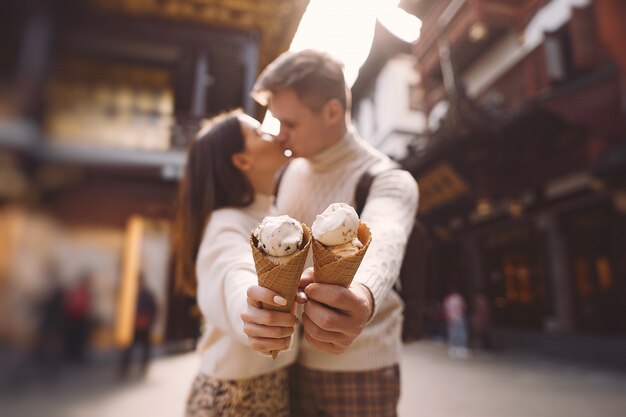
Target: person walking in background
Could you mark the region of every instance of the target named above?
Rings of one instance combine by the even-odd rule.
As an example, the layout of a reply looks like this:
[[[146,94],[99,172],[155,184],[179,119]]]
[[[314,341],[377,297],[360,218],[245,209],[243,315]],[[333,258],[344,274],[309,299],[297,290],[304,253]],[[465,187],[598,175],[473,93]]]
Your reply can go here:
[[[404,251],[416,215],[418,196],[416,181],[408,172],[395,169],[378,173],[373,182],[360,218],[370,226],[373,240],[350,287],[312,283],[314,272],[310,267],[303,274],[301,284],[308,298],[303,309],[302,319],[304,336],[290,382],[293,404],[292,415],[300,417],[315,416],[395,416],[400,393],[399,361],[401,349],[402,301],[393,288],[398,279]],[[343,71],[343,64],[326,53],[313,50],[286,52],[267,67],[257,80],[252,95],[261,105],[268,105],[270,111],[280,122],[280,131],[276,139],[284,149],[291,151],[294,158],[284,171],[277,196],[277,210],[310,225],[331,203],[344,202],[355,206],[355,190],[361,175],[374,166],[391,163],[389,158],[364,142],[350,124],[350,98]]]
[[[58,268],[54,265],[50,265],[47,269],[48,287],[38,307],[38,317],[39,315],[37,337],[34,348],[35,360],[46,376],[54,376],[59,369],[60,362],[62,358],[63,342],[63,332],[65,323],[64,310],[64,298],[65,290],[63,286],[59,275]]]
[[[191,144],[184,176],[180,186],[176,223],[175,250],[177,265],[176,276],[178,287],[195,296],[205,321],[204,333],[199,343],[201,357],[200,370],[193,384],[186,408],[186,416],[285,417],[289,415],[288,379],[287,366],[295,361],[296,350],[282,351],[275,360],[254,350],[250,346],[259,336],[267,346],[266,355],[272,350],[288,349],[296,322],[295,313],[257,309],[259,302],[268,305],[286,305],[287,301],[271,290],[259,287],[249,290],[258,281],[249,241],[250,232],[266,216],[275,214],[272,208],[275,173],[287,162],[281,148],[267,135],[260,132],[259,122],[239,112],[232,112],[213,119]],[[269,328],[264,323],[271,318],[278,326]]]
[[[434,299],[428,302],[426,310],[426,317],[425,322],[427,323],[428,329],[427,334],[435,339],[435,341],[445,343],[446,339],[446,321],[442,301]]]
[[[154,296],[146,285],[144,275],[140,274],[137,298],[133,340],[123,353],[120,372],[122,377],[127,377],[131,363],[132,355],[135,346],[140,346],[141,350],[141,374],[145,375],[147,371],[151,354],[151,338],[152,328],[158,312],[156,300]]]
[[[444,309],[446,318],[448,333],[448,338],[449,354],[451,357],[464,358],[468,357],[468,336],[467,325],[465,316],[466,306],[464,298],[458,290],[454,290],[444,298]]]
[[[475,297],[471,319],[472,341],[472,345],[474,349],[483,350],[489,350],[493,349],[491,334],[492,324],[491,309],[488,297],[483,293],[478,293]]]
[[[80,362],[84,361],[91,330],[91,318],[90,313],[92,293],[91,292],[92,278],[89,273],[84,273],[77,284],[67,289],[63,297],[64,331],[65,350],[67,358],[71,361],[76,362]]]

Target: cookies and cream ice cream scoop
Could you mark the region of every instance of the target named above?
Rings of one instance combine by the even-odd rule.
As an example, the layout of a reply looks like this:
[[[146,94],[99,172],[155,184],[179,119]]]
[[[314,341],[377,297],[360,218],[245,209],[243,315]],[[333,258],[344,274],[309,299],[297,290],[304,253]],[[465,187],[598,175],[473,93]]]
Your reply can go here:
[[[345,203],[333,203],[321,214],[317,216],[312,226],[312,234],[315,239],[324,245],[329,246],[341,245],[351,241],[356,237],[360,222],[359,217],[354,208]]]
[[[253,230],[252,234],[257,240],[257,247],[265,254],[277,258],[289,256],[297,252],[303,241],[303,229],[301,224],[294,219],[286,215],[272,216],[265,217],[259,225]]]
[[[350,205],[343,203],[333,203],[320,215],[316,219],[312,226],[313,244],[314,282],[333,284],[349,287],[371,241],[371,233],[368,226],[360,220],[355,210]]]

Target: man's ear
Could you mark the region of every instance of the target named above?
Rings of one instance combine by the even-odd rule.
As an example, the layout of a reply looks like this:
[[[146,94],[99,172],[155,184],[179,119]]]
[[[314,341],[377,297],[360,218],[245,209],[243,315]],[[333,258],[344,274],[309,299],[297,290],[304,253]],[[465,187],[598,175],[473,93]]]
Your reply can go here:
[[[345,111],[340,101],[336,98],[332,98],[324,105],[323,112],[325,118],[330,124],[334,124],[344,119],[345,117]]]
[[[234,153],[231,157],[231,161],[234,166],[242,172],[246,172],[250,170],[252,166],[252,162],[247,154],[241,152],[237,152],[239,153]]]

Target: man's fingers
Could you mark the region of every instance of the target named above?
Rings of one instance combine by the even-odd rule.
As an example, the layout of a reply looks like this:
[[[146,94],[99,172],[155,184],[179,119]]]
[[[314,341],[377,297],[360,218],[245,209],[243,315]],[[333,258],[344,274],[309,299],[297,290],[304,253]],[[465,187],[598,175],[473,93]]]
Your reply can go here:
[[[307,334],[316,340],[322,342],[331,342],[334,344],[349,345],[353,338],[343,333],[325,330],[316,325],[314,321],[304,313],[302,317],[303,326]]]
[[[373,312],[373,301],[370,290],[362,284],[354,283],[350,288],[346,288],[336,285],[313,283],[305,287],[305,292],[308,298],[319,302],[347,315],[356,319],[363,324],[370,318]]]
[[[354,305],[355,299],[354,295],[346,288],[336,285],[328,284],[312,283],[305,288],[305,292],[308,298],[319,302],[340,310],[347,311],[351,311]]]
[[[258,306],[258,302],[262,302],[266,306],[274,306],[278,307],[287,305],[287,300],[279,294],[271,290],[257,285],[253,285],[248,288],[247,293],[247,299],[248,305],[256,307]]]
[[[323,330],[331,332],[337,332],[354,336],[358,335],[362,329],[362,326],[360,326],[356,323],[347,315],[329,308],[326,306],[321,304],[314,300],[309,300],[304,307],[303,313],[318,327]]]
[[[305,338],[311,345],[320,350],[329,353],[334,354],[338,354],[343,353],[346,347],[327,342],[322,342],[315,339],[311,336],[305,331],[304,334]]]

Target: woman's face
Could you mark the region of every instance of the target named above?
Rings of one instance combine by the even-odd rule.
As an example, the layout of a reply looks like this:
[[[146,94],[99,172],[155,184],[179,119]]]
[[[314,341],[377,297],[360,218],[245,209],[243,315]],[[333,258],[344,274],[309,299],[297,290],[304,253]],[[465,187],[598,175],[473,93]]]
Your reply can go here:
[[[245,141],[245,147],[244,151],[254,171],[258,174],[262,175],[264,174],[273,175],[287,162],[288,158],[284,156],[282,147],[276,143],[271,136],[260,131],[260,123],[252,117],[244,114],[238,116]]]

